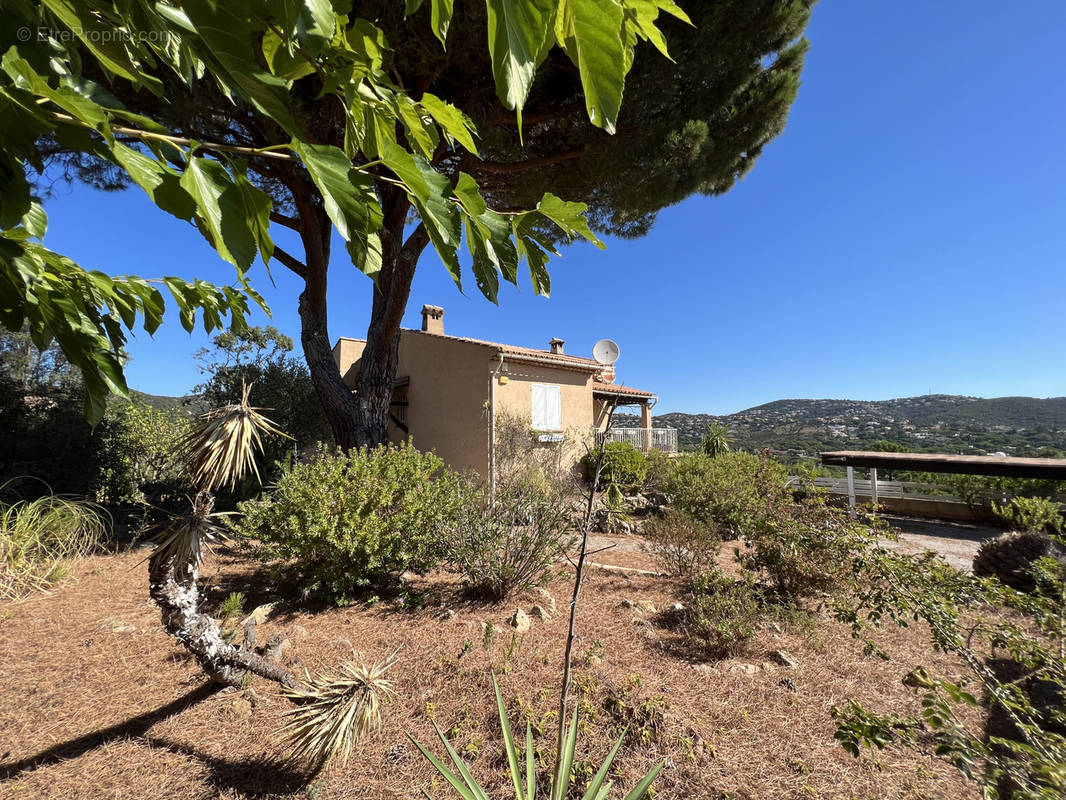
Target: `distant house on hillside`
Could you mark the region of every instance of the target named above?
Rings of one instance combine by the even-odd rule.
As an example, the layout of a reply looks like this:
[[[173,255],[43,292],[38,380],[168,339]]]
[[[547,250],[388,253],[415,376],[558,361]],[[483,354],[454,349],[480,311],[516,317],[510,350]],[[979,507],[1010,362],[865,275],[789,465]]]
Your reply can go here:
[[[657,399],[654,393],[614,384],[613,369],[589,358],[565,354],[563,340],[552,339],[546,351],[445,335],[442,307],[425,305],[422,310],[422,330],[401,329],[389,432],[390,440],[398,442],[410,437],[417,448],[436,451],[454,469],[475,471],[490,479],[494,474],[496,417],[504,413],[528,421],[538,439],[547,447],[563,440],[568,432],[588,436],[603,428],[611,405],[641,407],[641,428],[613,430],[611,439],[629,441],[645,451],[650,447],[676,452],[676,429],[652,429],[651,409]],[[341,337],[332,351],[346,383],[353,386],[365,340]]]

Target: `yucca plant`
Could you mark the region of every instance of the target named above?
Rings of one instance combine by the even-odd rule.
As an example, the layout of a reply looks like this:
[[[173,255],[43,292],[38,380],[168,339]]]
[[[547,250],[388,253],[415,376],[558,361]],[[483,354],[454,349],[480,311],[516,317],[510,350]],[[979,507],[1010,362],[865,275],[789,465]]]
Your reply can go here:
[[[188,465],[193,483],[203,491],[212,492],[221,487],[234,488],[245,475],[253,474],[258,482],[260,478],[255,456],[263,451],[262,435],[267,433],[285,436],[268,418],[259,413],[265,409],[251,406],[249,399],[250,386],[244,383],[240,402],[211,410],[203,414],[181,442],[181,451]]]
[[[542,784],[537,777],[531,724],[527,723],[525,736],[524,755],[520,753],[511,728],[501,691],[494,676],[493,681],[503,739],[503,747],[517,800],[536,800],[538,786]],[[472,775],[461,757],[451,744],[442,730],[434,722],[434,727],[452,763],[454,770],[411,736],[412,742],[463,800],[489,800],[489,794]],[[547,798],[561,800],[567,796],[577,742],[577,710],[571,717],[561,751],[561,761],[553,771],[548,786]],[[613,785],[606,778],[627,733],[627,728],[618,739],[583,793],[582,800],[606,800]],[[661,761],[636,784],[623,800],[642,800],[664,765]]]
[[[291,687],[300,685],[292,673],[266,661],[254,651],[254,628],[240,649],[226,641],[215,621],[198,610],[199,599],[197,583],[204,548],[209,541],[223,537],[219,522],[225,514],[214,511],[214,489],[223,486],[234,486],[251,472],[257,477],[256,456],[262,452],[262,435],[279,432],[273,424],[248,402],[249,387],[245,384],[241,401],[208,412],[183,440],[182,450],[189,462],[187,466],[197,492],[190,500],[189,510],[184,514],[172,517],[156,526],[152,537],[155,547],[149,559],[149,583],[151,596],[160,608],[165,627],[181,641],[210,676],[223,683],[239,685],[248,670]]]
[[[48,495],[31,501],[21,501],[8,505],[0,505],[0,598],[17,599],[34,591],[43,590],[60,578],[63,573],[62,562],[67,559],[87,555],[106,537],[107,529],[104,512],[95,503]]]
[[[307,762],[319,769],[338,754],[346,765],[357,740],[369,733],[381,729],[381,703],[396,694],[385,674],[395,658],[395,653],[384,660],[371,665],[344,661],[338,674],[323,671],[317,674],[305,671],[304,686],[283,689],[282,694],[298,705],[284,714],[290,719],[278,732],[289,739],[292,759]]]

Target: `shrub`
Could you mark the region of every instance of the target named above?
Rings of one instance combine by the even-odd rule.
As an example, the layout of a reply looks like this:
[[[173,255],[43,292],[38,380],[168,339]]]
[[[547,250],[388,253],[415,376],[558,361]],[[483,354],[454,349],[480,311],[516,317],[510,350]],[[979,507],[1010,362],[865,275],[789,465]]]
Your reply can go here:
[[[103,516],[97,507],[90,503],[49,495],[0,507],[0,597],[15,599],[36,590],[45,589],[65,575],[62,565],[64,559],[86,555],[93,551],[105,537],[107,529]]]
[[[443,543],[447,561],[463,574],[472,593],[495,600],[503,599],[514,592],[539,585],[548,574],[548,569],[572,541],[568,533],[570,513],[561,495],[546,491],[536,482],[512,485],[498,492],[494,504],[482,493],[463,503],[458,515],[444,529]]]
[[[1060,504],[1044,497],[1015,497],[1009,503],[1001,506],[993,502],[992,507],[995,514],[1003,519],[1010,525],[1012,530],[1024,532],[1044,532],[1048,527],[1057,532],[1062,531],[1063,521]]]
[[[506,412],[499,412],[496,416],[495,426],[496,482],[498,490],[505,492],[511,488],[537,484],[543,492],[579,491],[578,477],[574,468],[572,454],[578,445],[568,433],[561,442],[540,442],[537,437],[538,433],[531,428],[529,418],[522,418]]]
[[[715,657],[735,656],[744,652],[748,643],[757,634],[760,618],[760,607],[753,583],[748,577],[735,581],[713,571],[699,575],[693,583],[690,602],[685,611],[683,627],[689,642]]]
[[[645,455],[627,442],[609,442],[591,449],[585,456],[583,461],[587,476],[591,482],[602,447],[605,451],[600,476],[600,487],[614,484],[626,491],[632,492],[643,487],[648,469],[648,463]]]
[[[787,472],[783,466],[767,458],[741,452],[728,452],[712,458],[704,455],[685,455],[676,459],[665,484],[665,492],[670,501],[671,506],[702,522],[714,523],[721,527],[723,534],[735,538],[744,535],[755,523],[767,502],[782,502],[786,495]]]
[[[646,454],[647,468],[644,486],[645,492],[660,494],[665,492],[666,486],[674,466],[674,458],[657,449],[652,449]]]
[[[294,565],[304,594],[328,601],[339,601],[358,587],[380,583],[405,570],[424,571],[436,565],[441,557],[440,536],[446,525],[459,511],[466,497],[461,478],[445,469],[442,459],[430,453],[421,453],[409,444],[350,450],[347,454],[319,449],[318,457],[285,470],[271,495],[238,504],[242,516],[234,526],[237,534],[249,540],[252,551],[262,560]]]
[[[823,495],[813,495],[798,503],[777,501],[764,503],[745,535],[744,548],[737,553],[738,560],[745,568],[768,577],[777,592],[790,603],[820,592],[840,590],[848,579],[852,560],[876,541],[876,534],[868,525],[849,515],[847,511],[830,506]]]
[[[700,522],[682,511],[668,510],[663,517],[651,517],[644,523],[644,535],[649,540],[647,546],[663,569],[671,574],[691,578],[714,567],[721,548],[721,541],[714,523]]]
[[[179,412],[166,412],[148,405],[123,402],[109,409],[102,426],[98,471],[94,483],[94,491],[98,502],[115,504],[148,502],[157,503],[166,497],[186,490],[189,485],[186,469],[179,455],[181,442],[191,424],[190,418]]]

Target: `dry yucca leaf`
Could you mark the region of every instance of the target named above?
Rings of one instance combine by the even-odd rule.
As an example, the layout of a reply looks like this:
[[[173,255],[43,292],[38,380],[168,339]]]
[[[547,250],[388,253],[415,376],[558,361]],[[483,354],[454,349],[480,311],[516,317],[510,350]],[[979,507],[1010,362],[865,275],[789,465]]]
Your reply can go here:
[[[305,687],[283,690],[283,695],[299,705],[285,714],[291,720],[278,731],[289,740],[292,758],[321,766],[339,754],[346,764],[356,742],[365,735],[381,727],[381,703],[395,694],[390,682],[384,676],[394,661],[395,654],[384,660],[371,664],[347,662],[341,664],[340,673],[321,672],[314,674],[306,672]]]

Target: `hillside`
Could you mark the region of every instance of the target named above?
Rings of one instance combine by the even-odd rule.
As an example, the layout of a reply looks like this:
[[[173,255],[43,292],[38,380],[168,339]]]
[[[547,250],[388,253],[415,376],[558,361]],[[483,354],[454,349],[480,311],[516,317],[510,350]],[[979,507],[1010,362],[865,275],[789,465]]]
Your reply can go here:
[[[1042,399],[1026,397],[982,398],[948,395],[930,395],[879,401],[785,399],[776,401],[728,415],[671,413],[654,416],[654,426],[678,428],[681,448],[693,448],[711,422],[727,423],[735,446],[747,449],[773,448],[795,458],[812,457],[823,450],[862,449],[875,442],[886,440],[900,443],[911,450],[982,454],[999,451],[1014,455],[1036,455],[1050,449],[1066,451],[1066,397]],[[618,414],[617,425],[634,428],[640,421],[635,415]]]

